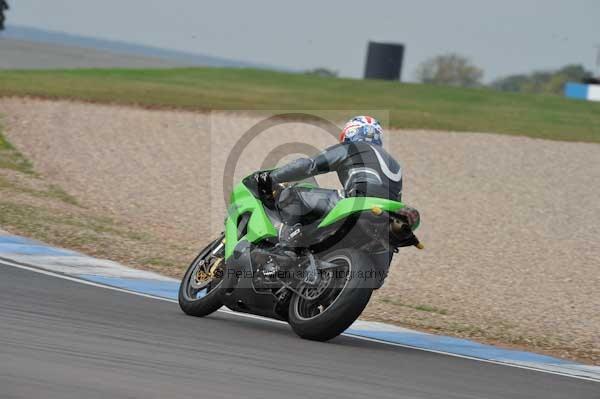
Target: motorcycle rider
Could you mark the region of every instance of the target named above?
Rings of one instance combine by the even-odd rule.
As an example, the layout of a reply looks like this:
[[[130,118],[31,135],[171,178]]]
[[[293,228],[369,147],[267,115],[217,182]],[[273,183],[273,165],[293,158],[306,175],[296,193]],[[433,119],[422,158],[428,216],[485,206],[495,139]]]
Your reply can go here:
[[[273,187],[278,184],[298,181],[324,173],[336,172],[341,183],[346,197],[375,197],[400,201],[402,193],[402,170],[399,164],[382,146],[383,130],[380,124],[375,118],[368,116],[356,116],[349,120],[345,125],[339,136],[339,143],[326,149],[312,158],[300,158],[271,171],[258,172],[254,175],[261,198],[267,206],[276,207],[283,213],[290,215],[284,222],[288,225],[295,224],[305,224],[304,216],[316,207],[327,208],[337,199],[331,199],[323,204],[323,193],[315,200],[311,200],[311,194],[315,189],[293,186],[282,191],[275,198]],[[407,208],[403,211],[411,226],[418,222],[418,213],[412,212],[412,208]]]

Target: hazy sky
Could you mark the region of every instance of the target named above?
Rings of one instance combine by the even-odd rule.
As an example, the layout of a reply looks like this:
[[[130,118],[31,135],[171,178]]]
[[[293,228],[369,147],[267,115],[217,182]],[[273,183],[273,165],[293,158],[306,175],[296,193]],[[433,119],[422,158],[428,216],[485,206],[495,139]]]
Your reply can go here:
[[[11,7],[7,23],[206,54],[296,69],[304,69],[322,66],[338,70],[342,76],[357,77],[362,76],[367,42],[373,40],[405,43],[407,47],[403,80],[412,80],[417,63],[433,55],[454,51],[468,56],[485,71],[486,82],[500,75],[529,71],[533,69],[556,68],[568,63],[580,63],[595,71],[595,45],[600,45],[600,0],[466,0],[326,1],[303,0],[299,1],[271,0],[238,1],[226,0],[8,0]]]

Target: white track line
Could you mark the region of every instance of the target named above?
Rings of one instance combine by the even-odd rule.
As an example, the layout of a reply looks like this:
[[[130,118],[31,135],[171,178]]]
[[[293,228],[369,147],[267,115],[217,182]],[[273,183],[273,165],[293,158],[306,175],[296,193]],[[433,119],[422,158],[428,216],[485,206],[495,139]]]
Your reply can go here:
[[[589,377],[565,373],[528,366],[493,360],[485,359],[430,349],[392,342],[356,335],[349,333],[343,333],[342,335],[356,339],[398,347],[423,351],[443,355],[482,362],[506,366],[545,373],[594,382],[600,382],[600,380]],[[135,295],[142,297],[154,299],[178,304],[178,300],[142,293],[121,288],[94,282],[54,272],[40,268],[17,263],[4,259],[0,259],[0,265],[4,265],[21,269],[87,285]],[[271,319],[260,316],[221,309],[217,311],[227,314],[269,322],[288,325],[288,323],[279,320]]]

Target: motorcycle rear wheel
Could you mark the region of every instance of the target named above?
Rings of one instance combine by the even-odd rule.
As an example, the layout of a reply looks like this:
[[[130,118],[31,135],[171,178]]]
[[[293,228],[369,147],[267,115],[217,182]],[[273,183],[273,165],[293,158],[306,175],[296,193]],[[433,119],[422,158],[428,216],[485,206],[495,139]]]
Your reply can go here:
[[[322,260],[339,265],[339,268],[324,271],[321,277],[321,283],[327,283],[327,287],[319,287],[300,286],[300,292],[310,297],[317,295],[314,299],[308,300],[294,293],[290,302],[288,316],[288,321],[295,333],[305,339],[320,341],[327,341],[339,335],[351,325],[359,316],[369,302],[373,289],[366,279],[359,277],[368,275],[372,262],[368,255],[363,252],[352,249],[340,249],[331,252],[322,257]]]

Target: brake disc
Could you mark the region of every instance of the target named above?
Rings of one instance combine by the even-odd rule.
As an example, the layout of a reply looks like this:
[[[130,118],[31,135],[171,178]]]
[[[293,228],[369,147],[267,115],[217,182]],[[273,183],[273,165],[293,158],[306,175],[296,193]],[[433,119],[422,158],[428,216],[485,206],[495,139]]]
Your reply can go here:
[[[192,273],[190,280],[190,284],[192,288],[197,289],[203,288],[211,281],[216,277],[216,272],[221,264],[223,259],[219,257],[220,258],[212,258],[207,265],[207,263],[205,260],[201,260],[196,266]]]

